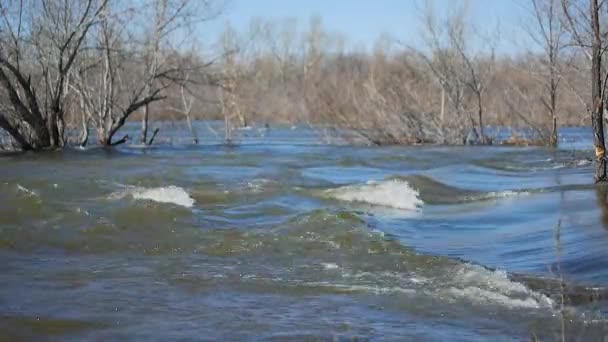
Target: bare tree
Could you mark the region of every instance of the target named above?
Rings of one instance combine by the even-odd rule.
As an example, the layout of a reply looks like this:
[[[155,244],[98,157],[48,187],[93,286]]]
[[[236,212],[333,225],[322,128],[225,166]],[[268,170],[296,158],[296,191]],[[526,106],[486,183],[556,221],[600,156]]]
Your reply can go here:
[[[221,113],[224,119],[225,129],[225,142],[229,144],[233,143],[232,131],[235,125],[233,121],[237,120],[239,126],[246,126],[246,122],[239,105],[238,93],[239,75],[237,60],[237,55],[240,50],[240,45],[237,32],[228,24],[221,36],[221,54],[223,58],[221,67],[222,69],[218,90],[218,97],[220,104]]]
[[[162,63],[161,46],[160,46],[165,24],[167,26],[167,19],[169,8],[169,0],[157,0],[153,2],[155,18],[153,26],[152,35],[149,39],[149,43],[144,45],[146,52],[144,60],[146,61],[146,67],[150,74],[155,74]],[[153,136],[149,142],[147,138],[148,133],[149,111],[149,104],[145,104],[143,108],[141,140],[141,144],[151,144],[154,138]],[[177,12],[173,15],[178,16],[180,11],[184,9],[185,1],[177,10]],[[148,95],[152,90],[150,83],[144,92]]]
[[[524,6],[530,14],[522,19],[526,21],[521,24],[533,43],[541,49],[540,53],[529,51],[527,59],[530,63],[519,63],[513,67],[522,70],[513,70],[514,73],[520,72],[526,72],[534,82],[534,91],[523,90],[519,87],[529,87],[529,84],[516,84],[511,81],[505,89],[505,100],[510,112],[517,116],[536,133],[538,143],[557,148],[558,140],[558,99],[563,76],[563,68],[568,67],[567,62],[563,61],[563,50],[565,46],[566,33],[561,16],[561,9],[558,0],[530,0],[529,6]],[[538,120],[536,113],[543,113],[542,117]],[[525,103],[525,105],[516,105],[517,101]]]
[[[149,105],[166,98],[165,91],[170,87],[187,81],[185,75],[201,66],[188,66],[181,63],[175,40],[187,35],[187,24],[201,20],[200,6],[199,2],[184,0],[155,0],[136,4],[139,6],[123,8],[118,5],[103,12],[101,23],[95,34],[95,48],[90,49],[89,53],[74,75],[75,80],[73,88],[80,97],[81,108],[96,125],[99,142],[106,147],[124,143],[130,138],[126,135],[115,141],[114,137],[132,115],[140,110],[144,109],[144,121],[142,125],[142,141],[147,140]],[[146,35],[142,36],[134,23],[146,22],[149,13],[154,13],[153,37],[151,43]],[[154,137],[144,143],[150,144]]]
[[[464,73],[462,77],[463,82],[475,98],[475,104],[477,115],[477,127],[479,128],[478,137],[478,141],[482,144],[491,144],[491,140],[486,136],[484,128],[484,96],[486,95],[487,87],[491,81],[493,74],[493,70],[495,59],[494,45],[496,42],[497,38],[485,39],[485,45],[490,47],[489,55],[484,59],[477,53],[467,46],[467,36],[478,33],[468,30],[466,25],[467,19],[465,14],[466,8],[460,11],[456,11],[449,17],[447,30],[450,41],[460,59],[461,69]]]
[[[604,4],[603,0],[601,4],[596,0],[589,0],[585,7],[585,1],[579,0],[561,0],[562,7],[567,24],[573,40],[579,47],[583,49],[591,61],[591,105],[587,105],[587,109],[591,114],[591,118],[594,135],[595,155],[596,162],[595,179],[596,183],[604,183],[608,182],[606,159],[604,128],[604,107],[607,92],[606,89],[608,74],[603,70],[602,63],[602,56],[606,49],[603,39],[605,32],[602,31],[600,18],[601,8]],[[583,9],[588,7],[588,13]]]
[[[82,50],[83,43],[92,27],[97,24],[100,14],[107,6],[109,0],[42,0],[38,1],[16,0],[2,0],[0,6],[0,86],[7,101],[0,108],[0,127],[9,133],[22,150],[36,150],[61,147],[65,144],[64,129],[64,117],[70,81],[70,72]]]
[[[192,140],[194,144],[198,144],[199,140],[195,129],[192,123],[192,118],[191,116],[194,103],[196,99],[192,92],[187,88],[185,84],[181,84],[179,94],[179,105],[170,108],[174,111],[183,114],[186,119],[187,126],[191,134]],[[186,81],[188,81],[191,75],[186,75]]]
[[[596,168],[596,182],[600,182],[604,183],[608,181],[607,174],[605,143],[604,132],[604,120],[603,120],[605,97],[606,93],[605,89],[606,81],[602,82],[602,57],[604,50],[600,26],[600,8],[598,4],[598,0],[590,0],[591,24],[593,34],[592,47],[592,66],[591,70],[592,84],[592,100],[593,108],[592,123],[594,132],[595,144]]]
[[[426,1],[424,11],[422,30],[428,53],[421,52],[416,49],[412,49],[427,65],[431,72],[435,77],[441,90],[441,101],[440,116],[441,134],[445,136],[448,132],[445,123],[446,106],[445,99],[446,94],[451,106],[452,115],[460,120],[466,116],[470,120],[471,128],[476,133],[474,117],[466,113],[465,96],[467,85],[466,79],[468,78],[463,66],[467,66],[461,60],[462,54],[459,50],[465,50],[465,25],[467,21],[465,17],[465,9],[461,8],[449,17],[445,23],[437,22],[438,15],[432,1]],[[462,129],[462,135],[467,133]]]
[[[548,141],[550,146],[556,147],[558,143],[557,102],[559,87],[562,78],[560,60],[560,53],[563,47],[565,35],[565,31],[559,13],[559,5],[557,0],[531,0],[532,8],[532,14],[538,30],[528,29],[529,36],[543,49],[544,56],[543,63],[546,67],[546,71],[543,80],[544,86],[548,95],[541,95],[540,100],[547,111],[549,119],[551,123],[551,132]]]

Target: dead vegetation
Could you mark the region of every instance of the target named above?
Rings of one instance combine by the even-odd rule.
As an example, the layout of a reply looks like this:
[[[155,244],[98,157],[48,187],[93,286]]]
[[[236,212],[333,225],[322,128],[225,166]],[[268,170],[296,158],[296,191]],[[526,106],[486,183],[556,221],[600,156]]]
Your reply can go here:
[[[536,46],[513,56],[496,54],[496,47],[501,38],[499,28],[478,28],[473,25],[465,1],[454,5],[448,16],[439,15],[432,1],[426,1],[420,12],[420,32],[411,32],[424,38],[421,46],[406,46],[399,37],[380,37],[372,50],[350,48],[344,35],[324,30],[322,18],[314,17],[303,27],[291,19],[273,21],[254,19],[246,31],[237,31],[229,27],[213,44],[205,42],[210,53],[203,53],[193,34],[197,23],[218,17],[220,11],[213,1],[147,0],[132,6],[112,0],[42,0],[43,6],[33,6],[36,2],[24,0],[1,0],[0,61],[0,127],[12,137],[10,143],[22,149],[36,150],[64,146],[69,131],[80,130],[79,138],[70,142],[84,145],[89,139],[89,130],[93,129],[100,144],[112,146],[134,138],[120,135],[120,129],[128,120],[142,120],[141,143],[150,144],[151,120],[185,120],[190,124],[195,119],[222,119],[226,123],[225,138],[230,141],[232,128],[254,122],[319,124],[353,131],[373,144],[493,144],[495,139],[488,127],[509,127],[517,133],[504,144],[557,146],[557,126],[589,124],[585,101],[591,95],[590,60],[574,41],[562,4],[571,2],[556,0],[532,0],[526,4],[529,14],[527,31]],[[48,20],[48,24],[34,23],[33,18]],[[44,45],[45,37],[52,37],[54,44]],[[192,142],[200,140],[191,127]]]

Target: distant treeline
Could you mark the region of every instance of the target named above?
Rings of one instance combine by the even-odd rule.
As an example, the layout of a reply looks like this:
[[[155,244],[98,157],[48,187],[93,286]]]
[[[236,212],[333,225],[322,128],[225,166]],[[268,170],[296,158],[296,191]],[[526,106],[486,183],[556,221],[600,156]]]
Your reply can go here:
[[[253,19],[248,30],[238,32],[229,25],[214,43],[198,41],[197,34],[204,31],[201,22],[221,18],[221,2],[176,0],[146,0],[131,4],[110,0],[1,0],[3,13],[0,23],[0,127],[11,136],[14,147],[34,150],[60,147],[68,143],[85,145],[89,139],[89,128],[94,128],[97,142],[110,146],[132,140],[152,144],[156,132],[148,134],[149,120],[225,119],[226,139],[230,138],[231,128],[257,122],[324,124],[354,130],[373,144],[405,144],[422,143],[445,144],[490,144],[493,140],[484,127],[497,125],[518,128],[535,135],[514,136],[511,143],[556,145],[558,125],[589,125],[588,111],[591,95],[590,60],[576,40],[563,13],[564,6],[573,6],[576,1],[558,0],[530,0],[527,32],[535,45],[515,56],[498,55],[495,50],[501,37],[498,27],[484,30],[474,28],[464,6],[455,6],[447,17],[440,15],[431,1],[421,5],[419,31],[410,34],[421,36],[424,43],[412,47],[401,43],[399,37],[381,37],[372,49],[354,49],[348,46],[347,37],[324,29],[321,18],[315,17],[304,27],[289,19],[274,21]],[[119,131],[126,121],[142,120],[142,137],[120,136]],[[81,130],[79,138],[68,141],[66,131]]]

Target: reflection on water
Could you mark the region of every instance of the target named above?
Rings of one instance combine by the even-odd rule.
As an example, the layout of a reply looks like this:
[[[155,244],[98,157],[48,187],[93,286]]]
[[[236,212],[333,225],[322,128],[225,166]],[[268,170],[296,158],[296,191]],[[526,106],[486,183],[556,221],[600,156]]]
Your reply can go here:
[[[0,157],[0,334],[0,339],[153,340],[201,338],[235,340],[257,337],[264,339],[401,339],[446,340],[528,339],[555,340],[565,333],[567,338],[601,339],[608,326],[605,321],[608,253],[608,188],[594,186],[590,151],[572,149],[585,144],[582,131],[566,131],[564,149],[481,147],[374,147],[324,146],[310,129],[271,129],[264,139],[243,138],[241,146],[226,148],[211,145],[193,146],[174,143],[145,148],[124,146],[116,150],[70,150],[59,153]],[[560,252],[556,257],[555,228],[558,220]],[[563,332],[559,302],[565,301]]]

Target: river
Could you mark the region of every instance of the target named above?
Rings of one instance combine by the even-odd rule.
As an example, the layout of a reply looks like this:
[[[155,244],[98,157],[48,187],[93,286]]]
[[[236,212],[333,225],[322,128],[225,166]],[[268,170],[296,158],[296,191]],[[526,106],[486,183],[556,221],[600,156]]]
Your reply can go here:
[[[0,162],[0,340],[60,339],[65,340],[324,340],[328,339],[399,340],[542,340],[571,339],[598,340],[608,333],[605,296],[608,279],[608,214],[605,193],[594,186],[590,130],[573,128],[562,130],[562,142],[558,150],[533,147],[364,147],[325,143],[325,136],[306,128],[261,128],[242,134],[237,146],[221,146],[211,136],[200,145],[189,145],[186,138],[163,140],[166,136],[185,134],[160,130],[159,144],[148,148],[128,144],[109,151],[96,147],[38,154],[4,155]]]

